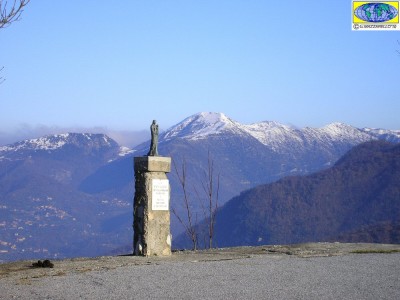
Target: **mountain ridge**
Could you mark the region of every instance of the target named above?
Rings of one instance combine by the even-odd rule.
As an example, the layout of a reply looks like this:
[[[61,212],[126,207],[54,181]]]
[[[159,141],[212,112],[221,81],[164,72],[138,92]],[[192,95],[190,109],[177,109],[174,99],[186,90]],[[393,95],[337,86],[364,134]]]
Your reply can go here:
[[[371,139],[381,139],[394,142],[400,141],[400,130],[390,130],[379,128],[359,128],[340,122],[333,122],[321,127],[308,127],[300,128],[273,121],[264,121],[248,124],[242,124],[228,117],[224,113],[202,112],[188,117],[160,134],[160,143],[176,138],[181,138],[191,140],[198,140],[207,138],[210,135],[217,135],[225,133],[229,131],[239,134],[249,134],[264,145],[268,146],[273,150],[278,151],[277,140],[284,140],[291,139],[300,141],[306,138],[310,139],[319,135],[340,138],[342,139],[357,136],[363,141]],[[0,146],[0,153],[14,152],[21,149],[32,150],[42,150],[49,151],[61,148],[65,145],[72,144],[79,146],[82,142],[82,139],[93,140],[97,141],[98,146],[108,145],[113,147],[117,144],[121,149],[121,156],[131,153],[135,150],[119,145],[105,134],[85,133],[79,133],[67,132],[69,133],[54,134],[32,139],[28,139],[18,142],[2,146]],[[148,140],[142,144],[150,143]],[[98,142],[103,139],[103,144]]]
[[[161,134],[160,142],[167,141],[174,137],[182,138],[190,140],[195,140],[204,139],[210,135],[216,135],[228,132],[233,132],[239,134],[249,134],[263,144],[276,151],[279,146],[278,140],[286,140],[290,139],[300,141],[304,144],[306,140],[311,140],[316,137],[321,136],[325,139],[329,137],[335,140],[345,140],[354,139],[355,135],[362,142],[372,139],[378,139],[383,136],[385,140],[392,141],[400,141],[400,130],[392,130],[369,128],[366,127],[361,129],[339,122],[334,122],[318,128],[309,127],[299,128],[287,125],[274,121],[265,121],[248,124],[242,124],[233,120],[222,113],[201,112],[191,116],[171,127]]]
[[[273,183],[261,185],[243,192],[229,201],[217,212],[214,241],[218,247],[245,246],[252,246],[260,244],[288,244],[318,241],[393,243],[400,243],[400,145],[383,141],[372,141],[356,146],[341,158],[333,167],[305,176],[291,176],[283,178]],[[189,245],[181,242],[187,237],[182,236],[176,240],[180,247]]]

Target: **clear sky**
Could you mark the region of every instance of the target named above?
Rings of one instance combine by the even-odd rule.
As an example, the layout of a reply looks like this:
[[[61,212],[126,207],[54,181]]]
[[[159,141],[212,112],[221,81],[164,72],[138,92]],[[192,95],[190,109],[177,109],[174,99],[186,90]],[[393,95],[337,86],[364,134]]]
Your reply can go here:
[[[107,128],[111,130],[147,130],[152,120],[156,118],[161,128],[166,129],[195,113],[203,111],[222,112],[240,123],[251,123],[268,120],[299,126],[320,127],[332,122],[342,122],[358,127],[377,127],[400,130],[399,66],[400,32],[351,32],[351,0],[294,1],[238,0],[120,0],[116,1],[86,0],[31,0],[19,21],[0,31],[0,66],[5,66],[0,75],[7,79],[0,86],[0,132],[4,135],[23,127]]]

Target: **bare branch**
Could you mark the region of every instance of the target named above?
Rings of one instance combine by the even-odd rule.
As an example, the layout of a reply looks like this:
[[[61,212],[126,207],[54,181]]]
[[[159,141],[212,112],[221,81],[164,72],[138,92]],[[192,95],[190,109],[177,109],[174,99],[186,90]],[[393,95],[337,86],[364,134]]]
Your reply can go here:
[[[0,84],[2,84],[5,80],[5,78],[1,76],[0,77]],[[0,73],[4,68],[4,66],[0,68]]]
[[[8,26],[12,23],[16,21],[19,21],[24,8],[30,1],[31,0],[14,0],[10,8],[7,1],[0,0],[0,29]]]
[[[185,220],[177,214],[176,210],[172,209],[173,214],[174,214],[185,229],[187,236],[191,239],[193,246],[196,250],[202,235],[204,239],[204,247],[212,248],[213,246],[214,230],[218,205],[220,182],[220,173],[215,177],[214,163],[210,151],[208,151],[208,155],[207,166],[203,174],[204,178],[200,180],[203,198],[201,197],[196,186],[193,186],[193,190],[199,202],[203,212],[204,220],[208,232],[201,233],[199,237],[199,231],[202,227],[197,222],[197,214],[195,215],[196,220],[193,219],[193,214],[191,205],[190,196],[188,192],[187,179],[186,163],[185,159],[182,160],[181,171],[179,171],[174,160],[173,162],[176,174],[181,187],[183,191],[183,202],[187,215]]]
[[[204,204],[204,200],[200,195],[196,187],[197,186],[193,186],[194,191],[198,200],[198,204],[199,202],[203,213],[203,219],[207,219],[207,210]],[[202,182],[201,181],[202,185],[202,186],[204,190],[204,183]]]
[[[186,171],[186,162],[184,158],[182,161],[182,170],[180,174],[176,165],[175,160],[173,160],[174,169],[184,194],[183,200],[185,209],[187,214],[187,223],[183,221],[181,217],[176,213],[175,209],[172,210],[173,214],[177,217],[178,221],[184,226],[186,233],[192,242],[193,249],[196,250],[197,248],[197,233],[195,228],[195,224],[193,222],[192,212],[190,204],[190,201],[187,188]]]
[[[220,180],[220,173],[217,177],[215,183],[214,172],[214,161],[211,156],[210,151],[208,151],[207,169],[204,173],[205,180],[201,182],[203,190],[206,196],[207,206],[208,211],[205,219],[208,223],[208,245],[210,249],[213,247],[214,229],[218,204]],[[216,187],[214,186],[216,182]]]
[[[220,182],[220,174],[218,174],[217,179],[217,186],[216,195],[214,200],[214,204],[210,203],[213,207],[210,211],[210,249],[211,247],[211,242],[214,236],[214,231],[216,216],[217,211],[218,207],[219,192]]]

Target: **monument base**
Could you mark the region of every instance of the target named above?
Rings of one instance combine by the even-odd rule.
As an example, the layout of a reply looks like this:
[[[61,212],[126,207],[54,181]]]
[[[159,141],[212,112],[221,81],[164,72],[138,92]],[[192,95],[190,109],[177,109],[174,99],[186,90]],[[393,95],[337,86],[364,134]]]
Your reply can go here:
[[[171,157],[151,156],[144,157],[134,157],[135,186],[134,207],[134,238],[133,247],[135,255],[150,256],[167,256],[171,255],[170,213],[169,207],[170,197],[170,188],[166,173],[170,172],[171,162]]]

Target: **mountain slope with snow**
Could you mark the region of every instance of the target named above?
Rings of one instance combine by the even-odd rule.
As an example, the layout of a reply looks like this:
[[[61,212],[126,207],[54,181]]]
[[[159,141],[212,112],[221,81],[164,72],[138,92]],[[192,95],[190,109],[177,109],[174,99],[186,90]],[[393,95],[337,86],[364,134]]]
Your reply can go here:
[[[77,153],[83,152],[85,153],[108,152],[112,156],[119,151],[120,147],[114,140],[103,134],[79,133],[66,133],[62,134],[50,135],[34,139],[31,139],[0,147],[0,161],[5,159],[9,160],[24,159],[29,156],[34,155],[39,155],[45,153],[64,153],[69,151],[73,151]]]
[[[166,141],[170,140],[174,138],[184,138],[190,140],[195,140],[204,139],[212,135],[217,135],[225,133],[240,134],[245,134],[246,132],[241,124],[232,120],[222,113],[202,112],[189,117],[185,119],[181,122],[167,130],[162,136],[162,139]]]
[[[250,135],[273,151],[280,153],[291,151],[301,148],[308,147],[317,143],[333,145],[335,143],[351,143],[355,145],[364,142],[371,140],[378,139],[394,142],[400,141],[400,131],[365,128],[361,129],[342,123],[332,123],[320,128],[316,128],[306,127],[301,129],[279,123],[272,121],[266,121],[250,124],[242,124],[233,120],[222,113],[202,112],[191,116],[169,129],[161,135],[160,142],[168,141],[174,138],[180,138],[188,140],[204,140],[211,136],[231,134],[242,136]]]
[[[286,176],[303,175],[309,174],[332,166],[339,158],[356,145],[372,140],[385,140],[395,142],[400,142],[399,132],[387,130],[383,132],[374,130],[361,129],[342,123],[332,123],[320,128],[298,128],[271,121],[267,121],[250,124],[242,124],[233,120],[222,113],[203,112],[191,116],[160,134],[159,143],[159,154],[165,156],[171,156],[179,171],[182,163],[186,161],[188,186],[195,186],[197,191],[201,191],[201,187],[208,164],[208,152],[212,159],[215,173],[220,175],[220,181],[219,200],[221,205],[244,190],[248,189],[260,184],[272,182]],[[175,172],[171,171],[170,176],[172,191],[172,197],[176,199],[182,199],[181,190]],[[148,152],[149,141],[136,147],[135,155],[144,155]],[[108,176],[105,171],[101,176],[93,177],[93,184]],[[194,201],[194,206],[199,206],[198,202]],[[198,214],[201,215],[201,207]]]

